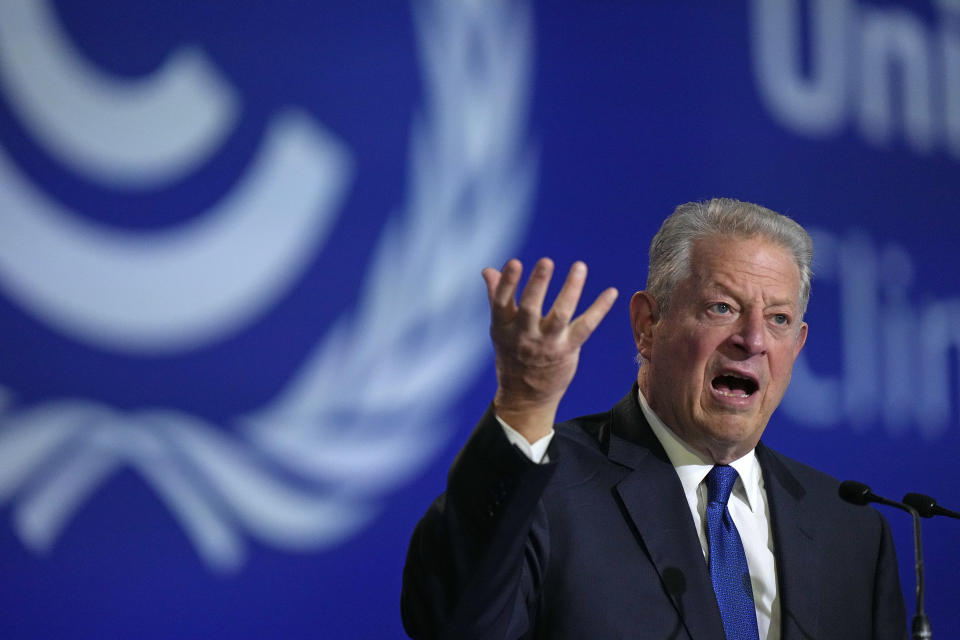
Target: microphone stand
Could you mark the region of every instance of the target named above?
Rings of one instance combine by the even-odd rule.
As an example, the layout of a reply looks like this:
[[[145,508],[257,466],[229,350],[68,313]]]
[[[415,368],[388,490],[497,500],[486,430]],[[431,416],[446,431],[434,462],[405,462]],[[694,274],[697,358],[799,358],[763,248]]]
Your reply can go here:
[[[933,637],[929,621],[924,609],[924,593],[925,589],[924,572],[920,515],[915,508],[905,505],[901,505],[913,516],[915,552],[915,570],[917,578],[916,593],[916,608],[911,627],[912,640],[928,640]]]
[[[841,498],[853,504],[864,505],[874,502],[897,508],[910,513],[913,519],[915,558],[916,592],[916,607],[911,627],[911,634],[912,640],[930,640],[932,636],[929,620],[924,610],[924,564],[923,559],[920,514],[913,506],[885,498],[876,494],[865,484],[853,481],[846,481],[840,484],[839,493]]]

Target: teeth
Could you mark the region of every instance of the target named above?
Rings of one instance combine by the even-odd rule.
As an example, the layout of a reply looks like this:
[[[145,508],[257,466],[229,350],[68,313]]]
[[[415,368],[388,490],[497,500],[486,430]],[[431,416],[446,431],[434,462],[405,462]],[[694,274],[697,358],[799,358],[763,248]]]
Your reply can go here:
[[[715,390],[721,395],[727,397],[742,398],[746,398],[750,396],[746,393],[740,392],[727,392],[719,390]]]

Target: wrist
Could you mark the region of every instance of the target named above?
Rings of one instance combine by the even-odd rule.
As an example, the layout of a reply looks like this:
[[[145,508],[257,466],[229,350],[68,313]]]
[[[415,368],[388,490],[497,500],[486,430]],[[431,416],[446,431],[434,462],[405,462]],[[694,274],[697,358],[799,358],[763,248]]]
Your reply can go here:
[[[493,401],[495,414],[532,444],[552,433],[559,402],[533,402],[511,398],[499,389]]]

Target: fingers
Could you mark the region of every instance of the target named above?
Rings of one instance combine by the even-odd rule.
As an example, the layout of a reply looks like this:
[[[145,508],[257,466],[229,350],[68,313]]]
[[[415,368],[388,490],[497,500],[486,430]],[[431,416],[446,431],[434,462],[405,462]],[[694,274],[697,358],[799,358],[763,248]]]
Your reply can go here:
[[[544,330],[548,332],[561,330],[569,323],[575,312],[586,280],[587,270],[585,263],[578,261],[571,266],[566,279],[550,311],[545,318],[543,324]]]
[[[500,281],[502,276],[501,272],[491,267],[486,267],[481,273],[487,287],[488,299],[491,304],[494,302],[496,289]]]
[[[576,345],[580,345],[585,342],[610,310],[618,295],[618,291],[612,287],[602,292],[586,311],[570,324],[569,338]]]
[[[548,258],[541,258],[536,264],[522,293],[519,302],[519,311],[525,321],[531,324],[540,322],[543,303],[554,268],[553,262]]]
[[[489,267],[483,270],[482,275],[486,283],[493,322],[498,323],[509,322],[516,313],[515,292],[522,273],[522,265],[519,260],[511,259],[504,266],[502,272]]]
[[[557,333],[569,328],[569,339],[576,346],[583,344],[610,310],[618,295],[617,289],[609,288],[599,295],[586,311],[571,322],[584,287],[588,267],[580,260],[571,266],[563,286],[547,316],[541,319],[542,307],[554,268],[553,262],[548,258],[541,258],[536,264],[522,293],[518,304],[515,299],[523,268],[519,260],[512,259],[505,264],[502,271],[491,268],[484,269],[482,275],[486,283],[493,323],[502,325],[512,322],[519,314],[521,325],[538,326],[545,333]]]

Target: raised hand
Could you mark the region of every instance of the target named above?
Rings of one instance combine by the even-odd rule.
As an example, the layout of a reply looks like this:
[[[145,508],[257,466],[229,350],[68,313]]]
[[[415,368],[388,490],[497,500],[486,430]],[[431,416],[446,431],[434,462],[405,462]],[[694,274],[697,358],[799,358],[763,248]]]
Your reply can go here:
[[[515,297],[523,269],[521,262],[512,258],[501,271],[489,267],[482,272],[487,286],[491,309],[491,335],[494,346],[498,387],[494,400],[494,408],[499,416],[532,443],[549,433],[553,426],[559,402],[574,377],[581,347],[610,309],[619,294],[615,288],[607,288],[578,318],[572,319],[584,286],[587,272],[586,264],[579,261],[572,265],[562,288],[546,316],[541,315],[544,299],[555,266],[549,258],[542,258],[537,262],[517,304]]]

